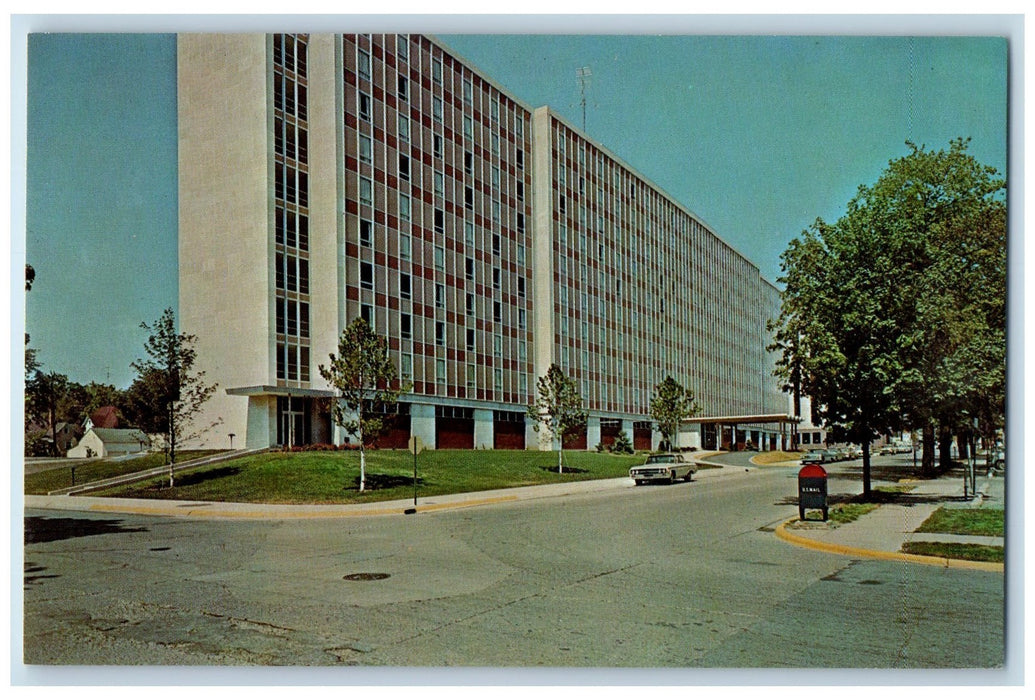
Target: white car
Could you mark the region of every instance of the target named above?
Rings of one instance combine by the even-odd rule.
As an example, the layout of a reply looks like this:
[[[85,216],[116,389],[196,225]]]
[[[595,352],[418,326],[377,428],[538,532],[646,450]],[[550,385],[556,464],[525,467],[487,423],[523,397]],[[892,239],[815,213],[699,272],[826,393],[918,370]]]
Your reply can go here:
[[[682,454],[674,453],[649,455],[645,464],[630,469],[630,476],[634,481],[636,485],[641,485],[649,481],[659,481],[667,483],[674,483],[676,479],[691,480],[695,470],[692,464],[686,460]]]

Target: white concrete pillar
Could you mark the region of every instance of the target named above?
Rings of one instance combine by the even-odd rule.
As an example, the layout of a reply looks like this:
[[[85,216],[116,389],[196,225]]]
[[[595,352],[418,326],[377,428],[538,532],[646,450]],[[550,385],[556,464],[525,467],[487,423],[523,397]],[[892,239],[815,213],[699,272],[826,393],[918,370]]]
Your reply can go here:
[[[652,428],[651,439],[651,449],[655,452],[659,450],[663,439],[663,435],[660,430],[655,429],[657,428]]]
[[[487,409],[474,409],[474,443],[475,449],[494,449],[494,411]]]
[[[413,403],[410,410],[411,420],[411,436],[419,437],[424,446],[429,449],[435,449],[436,445],[436,428],[435,405]]]
[[[633,420],[621,420],[621,430],[627,437],[630,445],[634,445],[634,439],[635,435],[634,430],[635,425]]]
[[[597,445],[601,442],[601,431],[600,418],[590,416],[587,421],[587,450],[595,450]]]
[[[525,422],[525,441],[526,449],[532,449],[542,451],[546,451],[550,449],[549,440],[544,439],[541,432],[535,430],[535,423],[526,417]]]
[[[258,449],[272,446],[276,443],[277,435],[277,408],[276,397],[266,395],[248,396],[247,423],[245,442],[245,447],[249,449]]]

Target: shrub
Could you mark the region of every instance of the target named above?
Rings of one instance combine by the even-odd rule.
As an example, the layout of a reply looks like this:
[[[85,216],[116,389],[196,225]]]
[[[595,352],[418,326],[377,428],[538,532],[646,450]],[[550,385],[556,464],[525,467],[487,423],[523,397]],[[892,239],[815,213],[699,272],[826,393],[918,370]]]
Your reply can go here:
[[[627,434],[623,431],[620,431],[610,449],[612,453],[621,454],[633,454],[635,450]]]

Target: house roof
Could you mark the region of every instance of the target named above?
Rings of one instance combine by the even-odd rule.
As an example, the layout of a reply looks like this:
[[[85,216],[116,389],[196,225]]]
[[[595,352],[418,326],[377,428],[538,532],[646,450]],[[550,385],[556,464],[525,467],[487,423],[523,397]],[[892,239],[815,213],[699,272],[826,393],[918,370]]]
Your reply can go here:
[[[118,427],[118,419],[116,406],[104,406],[97,409],[90,414],[90,421],[95,428],[113,429]]]
[[[105,445],[118,444],[129,444],[138,446],[142,442],[147,442],[148,440],[145,434],[141,431],[137,429],[116,429],[94,428],[91,430]]]

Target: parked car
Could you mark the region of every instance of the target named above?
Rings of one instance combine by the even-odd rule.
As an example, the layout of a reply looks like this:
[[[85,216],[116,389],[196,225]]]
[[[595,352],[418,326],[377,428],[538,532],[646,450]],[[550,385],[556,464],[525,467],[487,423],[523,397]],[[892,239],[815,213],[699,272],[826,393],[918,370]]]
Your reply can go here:
[[[641,485],[649,481],[660,481],[672,484],[676,479],[691,480],[695,470],[693,464],[687,461],[683,455],[678,453],[651,454],[644,464],[630,469],[630,476],[634,481],[636,485]]]
[[[817,450],[808,452],[801,458],[800,462],[802,465],[809,464],[817,464],[829,461],[823,451]]]

